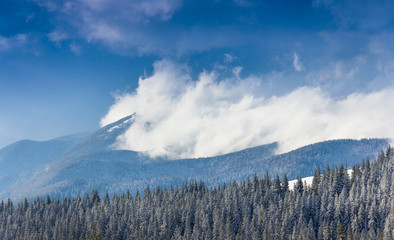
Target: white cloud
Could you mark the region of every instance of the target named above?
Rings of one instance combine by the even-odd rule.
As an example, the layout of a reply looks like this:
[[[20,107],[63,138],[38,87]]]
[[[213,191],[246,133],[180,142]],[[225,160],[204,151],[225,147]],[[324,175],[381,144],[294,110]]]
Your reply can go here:
[[[347,79],[354,77],[355,74],[359,71],[359,67],[357,65],[355,68],[351,69],[347,75],[346,74],[346,78],[349,78]]]
[[[111,26],[106,23],[104,23],[97,21],[93,21],[95,22],[90,25],[89,26],[89,30],[88,28],[86,38],[88,42],[93,41],[104,41],[102,42],[113,44],[113,43],[122,42],[124,38],[119,30],[114,27]]]
[[[293,65],[294,69],[298,72],[305,71],[305,69],[301,62],[300,61],[300,60],[296,52],[293,52]]]
[[[235,58],[235,57],[230,54],[226,54],[228,53],[224,54],[224,62],[229,63],[233,62]]]
[[[181,0],[146,0],[142,1],[136,1],[136,9],[141,12],[146,16],[152,17],[157,16],[158,16],[163,20],[167,20],[171,18],[175,10],[182,4]]]
[[[67,35],[65,32],[59,30],[55,30],[50,33],[48,34],[47,35],[51,41],[55,43],[57,45],[55,46],[60,46],[60,43],[69,37]]]
[[[50,12],[55,13],[54,18],[57,26],[61,26],[68,31],[63,32],[56,30],[47,35],[56,44],[68,38],[82,38],[89,42],[93,42],[97,41],[112,46],[115,44],[135,46],[144,45],[143,41],[149,39],[146,37],[142,40],[135,37],[137,35],[143,34],[144,27],[152,20],[167,21],[172,17],[176,10],[180,8],[182,4],[182,0],[138,0],[128,1],[106,0],[72,0],[66,1],[38,0],[40,6],[44,7]]]
[[[374,72],[368,68],[367,68],[363,62],[358,59],[360,58],[355,58],[354,60],[345,62],[341,61],[337,61],[328,63],[322,67],[311,70],[306,73],[305,80],[312,85],[319,86],[328,90],[332,92],[329,93],[342,92],[347,92],[351,90],[355,89],[355,85],[359,84],[364,81],[363,87],[366,89],[367,83],[372,79],[366,74]]]
[[[20,47],[26,44],[27,42],[27,35],[25,34],[17,34],[17,35],[9,37],[7,37],[0,35],[0,52],[10,50],[16,47]]]
[[[74,53],[74,54],[78,56],[79,55],[81,54],[81,46],[75,43],[70,43],[72,44],[69,44],[70,51]]]
[[[139,79],[139,86],[135,92],[117,96],[115,104],[111,107],[107,115],[102,119],[101,124],[105,125],[135,112],[135,121],[123,136],[118,137],[117,148],[144,152],[152,157],[165,156],[174,159],[188,157],[197,157],[212,156],[272,142],[279,142],[279,152],[285,152],[315,142],[332,139],[352,138],[356,139],[372,137],[394,137],[392,125],[394,118],[394,88],[368,93],[353,93],[340,100],[334,99],[318,87],[302,87],[282,96],[276,96],[265,99],[254,92],[261,79],[254,78],[239,79],[235,76],[231,79],[220,80],[216,72],[202,72],[196,80],[192,80],[186,67],[164,60],[155,63],[153,76]]]
[[[345,72],[344,68],[343,63],[339,61],[339,62],[336,63],[335,68],[335,74],[334,74],[336,79],[348,79],[353,78],[355,74],[359,71],[359,67],[358,66],[354,66],[354,67],[348,70],[348,72]]]

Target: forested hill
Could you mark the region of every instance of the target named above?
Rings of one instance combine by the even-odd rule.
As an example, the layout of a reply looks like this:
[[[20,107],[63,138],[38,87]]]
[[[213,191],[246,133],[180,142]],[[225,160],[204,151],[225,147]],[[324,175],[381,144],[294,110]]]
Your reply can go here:
[[[106,141],[114,138],[113,133],[123,128],[118,128],[108,133],[108,129],[102,129],[92,137],[62,156],[29,171],[24,171],[17,174],[0,176],[0,200],[5,200],[9,198],[19,201],[26,197],[30,201],[39,196],[44,196],[48,194],[52,197],[63,198],[75,198],[78,194],[83,195],[97,189],[101,197],[108,191],[110,195],[120,193],[129,190],[133,193],[137,190],[141,191],[148,185],[152,188],[161,186],[179,185],[186,181],[204,181],[207,186],[213,186],[235,180],[239,182],[255,175],[262,178],[267,171],[273,178],[277,172],[281,177],[286,173],[291,180],[299,176],[306,177],[313,175],[315,168],[335,165],[346,164],[349,168],[367,158],[373,159],[384,149],[388,146],[388,139],[336,140],[317,143],[294,150],[285,154],[275,155],[277,144],[273,143],[215,157],[177,160],[148,160],[140,153],[131,151],[111,150],[103,146],[109,146]],[[2,166],[2,161],[0,161],[0,169]]]
[[[381,153],[372,163],[368,160],[361,165],[354,165],[352,176],[349,177],[344,166],[326,168],[320,172],[316,170],[311,187],[305,186],[299,181],[293,191],[289,190],[287,179],[284,175],[281,182],[279,176],[272,179],[268,176],[231,184],[208,188],[201,182],[184,183],[180,188],[158,188],[154,190],[147,188],[141,194],[137,192],[134,196],[128,193],[100,198],[95,189],[90,196],[86,195],[73,199],[53,200],[49,198],[38,199],[30,204],[26,200],[17,204],[10,201],[0,203],[0,239],[217,239],[329,239],[377,239],[390,240],[394,239],[394,185],[393,180],[394,158],[394,149],[389,148],[385,153]]]

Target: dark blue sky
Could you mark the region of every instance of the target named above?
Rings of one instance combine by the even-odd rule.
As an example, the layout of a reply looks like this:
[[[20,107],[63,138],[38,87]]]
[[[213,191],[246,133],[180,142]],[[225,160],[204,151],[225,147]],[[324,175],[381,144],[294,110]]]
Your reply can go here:
[[[242,67],[241,77],[259,76],[266,87],[260,89],[261,95],[267,98],[274,95],[281,96],[303,86],[319,87],[336,100],[357,92],[367,93],[394,86],[394,14],[394,3],[390,1],[345,1],[325,0],[305,1],[197,0],[186,1],[178,0],[55,0],[1,0],[0,5],[0,136],[10,136],[16,138],[46,139],[66,134],[95,129],[114,101],[113,95],[117,93],[132,92],[137,88],[139,76],[151,75],[154,62],[164,59],[187,65],[193,77],[204,71],[220,71],[229,68]]]

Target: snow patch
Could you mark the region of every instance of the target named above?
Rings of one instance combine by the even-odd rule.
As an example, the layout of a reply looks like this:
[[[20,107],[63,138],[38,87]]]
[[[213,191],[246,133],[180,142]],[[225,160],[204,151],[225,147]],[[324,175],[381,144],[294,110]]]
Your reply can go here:
[[[107,132],[109,133],[115,130],[116,129],[120,128],[120,126],[118,125],[116,125],[114,126],[109,129],[108,130]]]
[[[313,181],[313,176],[308,177],[302,178],[302,183],[303,181],[305,187],[305,185],[307,186],[311,186]],[[289,190],[293,190],[297,182],[297,179],[289,181]],[[347,172],[349,176],[350,178],[352,174],[352,169],[348,169]]]
[[[129,118],[127,119],[118,125],[116,125],[107,130],[108,134],[109,133],[115,130],[116,129],[122,128],[123,127],[127,124],[129,124],[132,120],[132,118]]]

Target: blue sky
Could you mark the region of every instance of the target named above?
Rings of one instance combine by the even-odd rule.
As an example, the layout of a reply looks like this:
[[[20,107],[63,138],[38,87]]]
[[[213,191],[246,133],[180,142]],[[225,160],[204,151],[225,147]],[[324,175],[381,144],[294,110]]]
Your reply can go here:
[[[120,96],[137,92],[140,76],[147,78],[155,74],[154,64],[163,61],[186,68],[191,81],[196,81],[203,71],[214,72],[217,76],[215,82],[230,78],[237,82],[241,79],[257,78],[259,83],[252,96],[267,99],[286,96],[303,87],[317,88],[332,101],[339,101],[354,93],[369,94],[393,87],[394,83],[394,3],[390,1],[341,1],[327,0],[301,1],[201,0],[197,1],[165,0],[126,1],[121,0],[1,0],[0,5],[0,136],[16,139],[27,138],[41,140],[72,133],[96,129]]]

